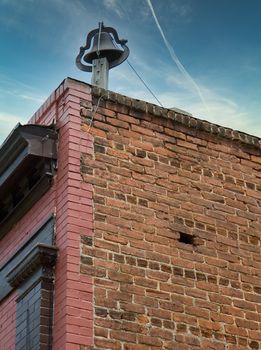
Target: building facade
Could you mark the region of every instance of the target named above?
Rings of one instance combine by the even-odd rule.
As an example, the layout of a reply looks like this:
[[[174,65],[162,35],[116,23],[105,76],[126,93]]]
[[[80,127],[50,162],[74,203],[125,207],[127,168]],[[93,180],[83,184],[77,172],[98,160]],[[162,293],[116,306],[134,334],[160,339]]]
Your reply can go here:
[[[17,126],[0,149],[0,281],[0,350],[28,349],[79,350],[107,349],[120,350],[165,350],[213,349],[220,350],[261,349],[261,259],[260,248],[261,210],[261,139],[194,118],[179,111],[165,109],[142,101],[136,100],[68,78],[55,91],[26,126]]]

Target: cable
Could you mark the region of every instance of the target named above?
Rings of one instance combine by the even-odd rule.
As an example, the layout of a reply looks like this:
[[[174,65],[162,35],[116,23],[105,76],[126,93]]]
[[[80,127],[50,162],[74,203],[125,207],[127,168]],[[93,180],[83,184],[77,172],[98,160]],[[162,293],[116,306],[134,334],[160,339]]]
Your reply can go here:
[[[99,22],[99,27],[98,38],[98,42],[97,53],[96,51],[98,58],[100,55],[100,41],[101,31],[103,24],[103,22]]]
[[[100,102],[103,97],[103,95],[101,95],[98,100],[97,104],[94,109],[93,109],[91,118],[88,130],[86,131],[89,132],[92,126],[93,121],[96,113],[99,107]]]
[[[148,86],[142,78],[131,64],[129,61],[130,60],[126,60],[128,64],[140,80],[147,89],[156,100],[159,104],[160,106],[164,108],[164,107],[157,97],[156,96]]]

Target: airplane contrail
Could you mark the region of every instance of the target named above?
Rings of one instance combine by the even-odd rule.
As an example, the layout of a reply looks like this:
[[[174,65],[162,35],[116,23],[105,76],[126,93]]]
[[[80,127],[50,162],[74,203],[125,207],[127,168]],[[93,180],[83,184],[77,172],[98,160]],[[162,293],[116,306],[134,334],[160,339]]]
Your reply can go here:
[[[169,52],[172,59],[177,66],[180,71],[191,84],[193,87],[197,92],[206,110],[208,111],[208,108],[203,95],[198,85],[197,84],[190,75],[180,61],[175,52],[173,48],[168,41],[163,31],[155,13],[154,9],[150,0],[147,0],[147,3],[151,11],[157,27]]]

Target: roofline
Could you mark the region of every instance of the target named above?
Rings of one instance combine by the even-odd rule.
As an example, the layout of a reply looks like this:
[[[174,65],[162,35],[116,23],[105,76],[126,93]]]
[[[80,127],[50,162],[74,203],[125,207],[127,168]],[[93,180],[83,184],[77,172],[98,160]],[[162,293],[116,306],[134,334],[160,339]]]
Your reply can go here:
[[[206,132],[222,138],[241,143],[256,148],[261,149],[261,138],[239,131],[203,120],[191,116],[191,114],[184,111],[172,108],[170,109],[161,107],[157,105],[144,101],[128,97],[111,91],[96,87],[97,86],[92,86],[92,92],[93,96],[98,97],[102,96],[103,100],[123,105],[133,109],[137,111],[151,114],[157,117],[160,117],[170,119],[181,125],[200,131]]]
[[[136,99],[107,90],[99,88],[88,83],[69,77],[68,77],[63,80],[46,101],[34,115],[29,122],[34,123],[55,101],[61,97],[68,88],[75,88],[75,83],[86,87],[90,91],[94,97],[98,97],[102,96],[103,100],[119,104],[140,112],[147,113],[160,117],[170,119],[182,126],[191,128],[198,131],[202,131],[216,136],[252,147],[261,150],[261,138],[236,130],[193,117],[190,113],[174,108],[164,108],[154,104],[141,100]]]

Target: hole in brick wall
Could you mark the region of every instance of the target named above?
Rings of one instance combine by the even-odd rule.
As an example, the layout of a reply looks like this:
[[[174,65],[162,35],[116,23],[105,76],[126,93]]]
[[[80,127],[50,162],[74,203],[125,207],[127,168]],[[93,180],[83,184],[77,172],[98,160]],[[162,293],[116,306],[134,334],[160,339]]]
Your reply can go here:
[[[180,233],[179,242],[186,244],[194,245],[194,236],[181,232]]]

